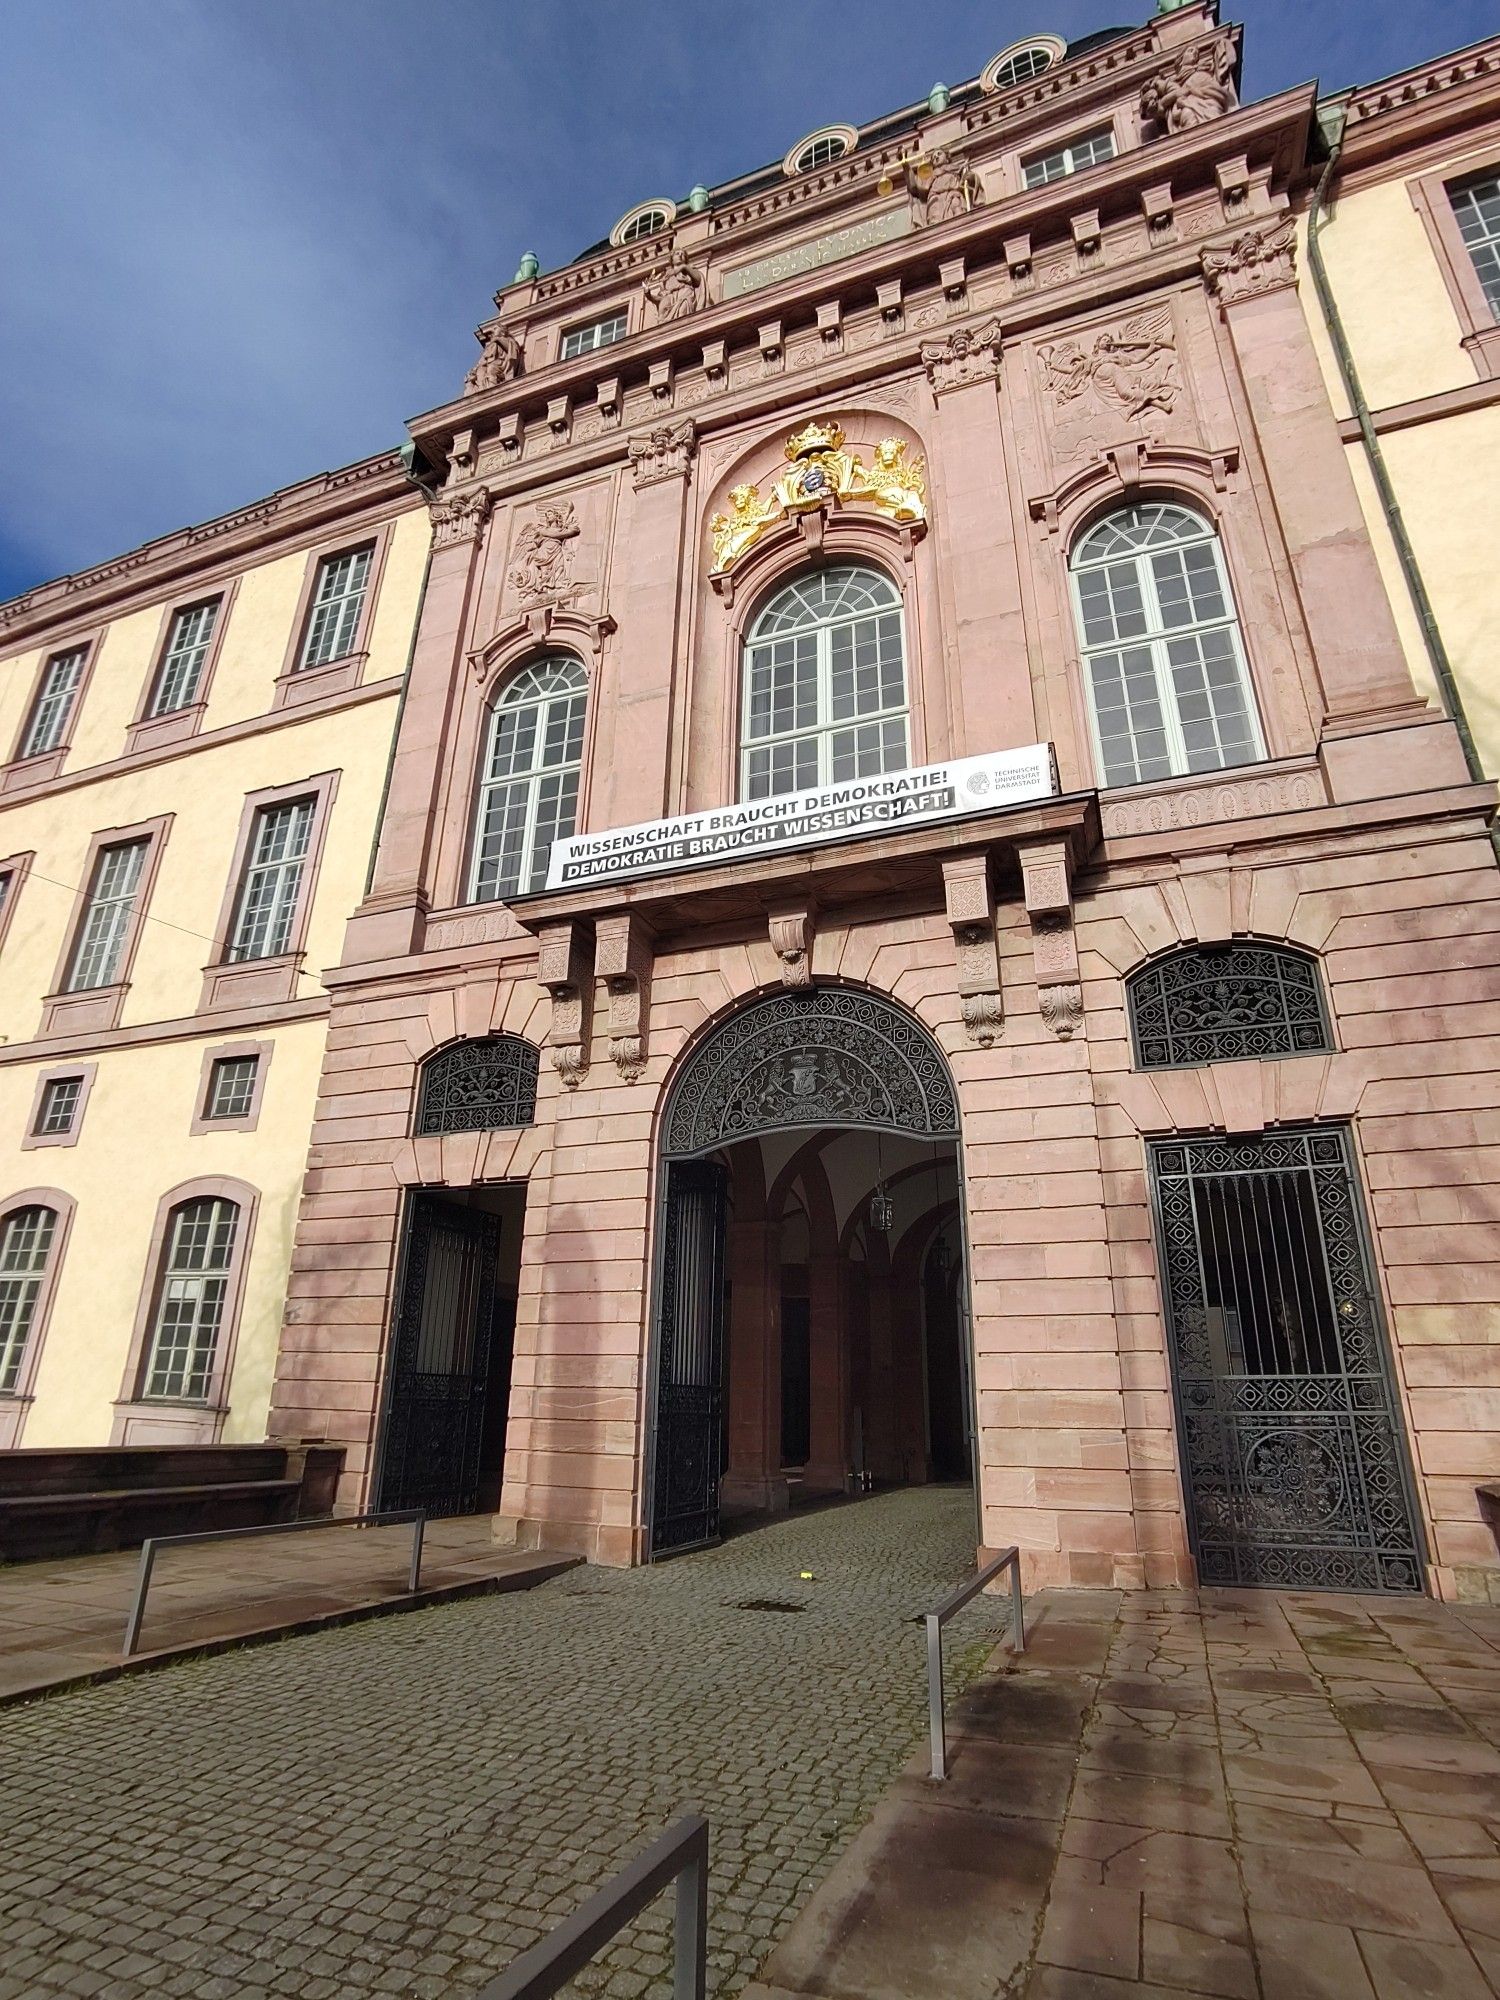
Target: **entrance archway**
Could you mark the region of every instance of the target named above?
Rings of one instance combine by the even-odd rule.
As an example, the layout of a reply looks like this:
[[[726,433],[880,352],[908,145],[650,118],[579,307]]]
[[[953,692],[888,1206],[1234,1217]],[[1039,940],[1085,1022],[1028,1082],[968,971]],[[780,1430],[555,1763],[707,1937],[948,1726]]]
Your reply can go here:
[[[661,1124],[649,1481],[652,1554],[663,1554],[716,1541],[722,1513],[778,1511],[794,1498],[925,1479],[954,1471],[953,1394],[959,1388],[965,1467],[972,1423],[957,1102],[945,1056],[927,1029],[894,1001],[860,988],[821,986],[772,994],[727,1017],[693,1048],[670,1092]],[[932,1311],[931,1256],[951,1275],[944,1312]],[[940,1437],[932,1435],[933,1386],[937,1384]]]

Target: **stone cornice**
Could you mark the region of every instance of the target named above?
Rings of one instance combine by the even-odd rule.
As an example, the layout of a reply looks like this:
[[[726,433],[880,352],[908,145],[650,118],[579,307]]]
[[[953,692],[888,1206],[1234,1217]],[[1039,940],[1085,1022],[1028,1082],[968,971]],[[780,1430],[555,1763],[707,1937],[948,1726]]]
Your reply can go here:
[[[1500,35],[1349,93],[1345,107],[1345,149],[1363,148],[1366,135],[1374,125],[1383,127],[1382,142],[1399,127],[1398,143],[1406,143],[1413,129],[1421,131],[1465,115],[1474,98],[1493,100],[1500,94]]]
[[[65,1060],[115,1049],[198,1039],[220,1043],[248,1033],[326,1017],[331,1006],[327,992],[306,997],[169,1018],[120,1027],[0,1044],[0,1067]]]
[[[390,507],[393,500],[422,504],[403,472],[398,454],[388,452],[299,482],[229,514],[169,534],[88,569],[44,583],[0,606],[0,650],[6,653],[36,644],[40,636],[67,626],[97,622],[102,615],[115,616],[131,598],[145,603],[178,591],[179,581],[228,566],[244,567],[245,557],[277,543],[306,540],[338,520]]]
[[[1215,167],[1243,155],[1263,185],[1285,190],[1300,178],[1317,98],[1311,84],[1237,110],[1215,121],[1121,154],[1105,165],[1041,189],[1022,191],[951,221],[874,247],[815,274],[805,274],[647,330],[583,360],[538,369],[486,395],[457,399],[410,420],[409,429],[431,463],[443,463],[452,437],[473,429],[481,451],[500,425],[544,424],[549,403],[566,398],[575,414],[591,407],[600,377],[615,378],[625,392],[646,382],[653,364],[669,361],[677,371],[694,367],[704,347],[721,341],[729,352],[758,344],[758,327],[780,319],[784,338],[813,321],[818,297],[863,302],[883,280],[899,279],[904,288],[932,282],[945,264],[963,260],[971,283],[986,271],[1005,270],[1007,239],[1029,232],[1035,258],[1058,245],[1072,245],[1071,221],[1082,209],[1098,209],[1104,229],[1141,213],[1144,191],[1169,182],[1179,203],[1216,188]],[[1141,254],[1070,285],[990,301],[987,309],[1000,312],[1007,329],[1073,309],[1081,298],[1104,297],[1137,288],[1148,269],[1154,282],[1171,250],[1144,248]],[[728,387],[692,408],[700,429],[715,427],[735,405],[736,391]],[[546,453],[548,478],[579,462],[576,445]],[[863,373],[889,373],[903,346],[891,340],[875,351],[882,365]],[[776,403],[787,399],[788,376],[772,376]],[[585,461],[618,458],[622,443]],[[819,368],[819,390],[835,365],[826,362]],[[1239,229],[1268,212],[1264,209],[1238,219]],[[520,484],[538,483],[534,464]]]

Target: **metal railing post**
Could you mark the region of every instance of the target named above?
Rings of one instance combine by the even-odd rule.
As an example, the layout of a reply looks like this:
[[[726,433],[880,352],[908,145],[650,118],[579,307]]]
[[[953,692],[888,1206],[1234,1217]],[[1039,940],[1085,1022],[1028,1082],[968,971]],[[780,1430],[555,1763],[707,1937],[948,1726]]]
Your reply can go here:
[[[409,1591],[414,1594],[419,1590],[425,1526],[425,1514],[419,1511],[416,1515],[413,1524],[413,1544],[409,1575]]]
[[[1025,1628],[1019,1550],[1014,1545],[996,1557],[967,1582],[959,1586],[934,1610],[922,1614],[926,1628],[931,1763],[931,1777],[935,1780],[946,1779],[946,1739],[942,1677],[942,1626],[978,1594],[1003,1568],[1010,1570],[1011,1632],[1016,1651],[1025,1651]]]
[[[694,1846],[689,1861],[677,1878],[675,1893],[674,1926],[674,1971],[673,2000],[706,2000],[708,1856],[707,1825],[704,1821],[701,1841]]]
[[[139,1636],[147,1594],[153,1570],[157,1543],[154,1539],[149,1538],[143,1541],[136,1591],[127,1619],[122,1650],[123,1656],[128,1657],[134,1652]]]

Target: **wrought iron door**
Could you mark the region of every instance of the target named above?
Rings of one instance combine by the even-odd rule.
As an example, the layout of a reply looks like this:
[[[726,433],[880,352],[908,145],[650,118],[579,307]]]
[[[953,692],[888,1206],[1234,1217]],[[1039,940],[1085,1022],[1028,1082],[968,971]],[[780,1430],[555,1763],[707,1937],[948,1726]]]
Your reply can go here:
[[[1412,1489],[1347,1131],[1325,1127],[1244,1138],[1154,1142],[1150,1148],[1171,1356],[1192,1540],[1201,1583],[1394,1592],[1421,1591],[1424,1579]]]
[[[723,1413],[724,1256],[727,1170],[713,1161],[673,1161],[668,1165],[661,1247],[657,1329],[656,1431],[653,1497],[652,1553],[667,1553],[716,1541],[719,1533],[719,1484]]]
[[[418,1192],[411,1199],[403,1274],[395,1321],[380,1485],[382,1508],[424,1507],[433,1515],[464,1514],[477,1509],[487,1381],[491,1358],[500,1218],[487,1212]]]

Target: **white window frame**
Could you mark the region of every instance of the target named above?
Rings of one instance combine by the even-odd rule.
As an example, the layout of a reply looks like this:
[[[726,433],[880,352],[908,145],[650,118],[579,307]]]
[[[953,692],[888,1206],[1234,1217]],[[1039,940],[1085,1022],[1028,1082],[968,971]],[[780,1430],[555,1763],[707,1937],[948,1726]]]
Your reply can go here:
[[[1066,54],[1067,42],[1055,35],[1035,34],[1008,45],[986,64],[979,78],[981,91],[987,94],[1014,88],[1031,81],[1056,65]],[[1015,75],[1015,67],[1025,59],[1041,56],[1045,59],[1028,67],[1024,75]]]
[[[1251,734],[1253,754],[1248,763],[1265,760],[1266,748],[1238,612],[1220,537],[1214,523],[1193,507],[1177,500],[1148,500],[1121,505],[1096,519],[1078,536],[1069,566],[1070,591],[1096,774],[1101,788],[1112,789],[1134,784],[1167,782],[1186,777],[1207,777],[1218,771],[1246,768],[1245,764],[1221,764],[1190,769],[1167,644],[1208,631],[1227,630],[1230,637]],[[1149,650],[1170,765],[1169,772],[1159,777],[1109,778],[1095,700],[1093,665],[1094,656],[1137,649]],[[1206,542],[1213,550],[1219,586],[1228,611],[1226,617],[1167,627],[1162,615],[1150,556],[1168,548],[1184,548]],[[1127,561],[1134,562],[1146,617],[1146,631],[1137,636],[1088,644],[1079,579],[1085,571]],[[1200,532],[1154,549],[1144,548],[1080,563],[1077,554],[1094,534],[1120,513],[1157,505],[1169,507],[1196,522]]]
[[[1500,172],[1492,172],[1449,185],[1447,191],[1455,222],[1478,284],[1495,319],[1500,322]],[[1460,204],[1467,197],[1471,201],[1479,188],[1496,189],[1497,219],[1492,231],[1482,218],[1476,218],[1480,229],[1477,236],[1470,236]],[[1493,269],[1488,275],[1480,260],[1481,253],[1486,253]]]
[[[374,543],[364,543],[320,556],[297,661],[297,672],[328,665],[348,657],[355,647],[374,570],[376,551]],[[357,574],[357,582],[349,581]]]
[[[512,680],[490,709],[484,735],[483,761],[476,793],[468,900],[472,903],[501,901],[538,890],[536,853],[542,784],[548,779],[573,776],[581,789],[584,745],[588,723],[588,679],[582,663],[572,654],[557,653],[533,661]],[[525,788],[525,803],[516,887],[501,890],[497,870],[493,889],[485,887],[485,877],[496,857],[485,854],[485,827],[492,798],[512,788]],[[531,761],[525,769],[495,775],[493,767],[503,717],[516,716],[532,706],[538,711]],[[547,763],[548,715],[554,704],[568,704],[582,700],[579,755]],[[573,818],[565,828],[561,819],[552,841],[566,837],[576,829],[579,791],[575,788]],[[544,676],[562,670],[570,676],[570,684],[548,690]]]
[[[87,644],[62,650],[49,657],[32,703],[19,754],[23,759],[43,755],[58,749],[63,742],[77,697],[88,655]]]
[[[628,311],[623,307],[594,321],[564,331],[560,340],[559,359],[565,361],[576,359],[625,339],[628,332]]]
[[[670,228],[676,217],[676,202],[661,198],[638,204],[619,219],[611,233],[611,243],[618,248],[661,234]]]
[[[1113,127],[1105,126],[1077,135],[1060,145],[1021,160],[1022,184],[1029,190],[1038,189],[1115,158],[1117,150]],[[1081,160],[1077,157],[1078,149],[1094,145],[1100,141],[1108,141],[1109,151]],[[1061,163],[1055,172],[1046,172],[1033,179],[1033,169],[1049,167],[1053,161]]]
[[[148,835],[100,846],[95,858],[86,901],[80,915],[63,990],[68,993],[95,991],[115,985],[120,977],[137,899],[140,894],[152,843]]]
[[[158,668],[147,715],[149,719],[175,713],[192,705],[198,696],[204,670],[223,609],[224,597],[220,594],[178,608],[173,612],[167,639]]]
[[[832,783],[833,737],[867,725],[901,721],[904,741],[903,763],[881,766],[885,770],[911,767],[911,689],[904,606],[901,593],[884,572],[869,562],[840,563],[831,568],[875,576],[893,592],[892,603],[762,635],[759,628],[787,592],[814,573],[804,571],[785,580],[760,607],[742,643],[739,745],[737,796],[743,804],[759,797],[789,796],[778,792],[751,794],[751,757],[781,744],[817,739],[818,774],[811,785],[819,789]],[[840,718],[833,717],[833,633],[844,627],[892,615],[898,620],[903,697],[901,705]],[[811,725],[752,735],[752,654],[757,646],[813,634],[817,649],[817,721]]]
[[[307,866],[311,854],[319,801],[314,793],[257,806],[247,846],[224,963],[229,964],[256,962],[281,957],[292,948]],[[286,852],[269,852],[271,828],[290,821],[295,830]],[[264,884],[268,886],[263,901],[252,907]],[[258,937],[262,949],[247,948]]]
[[[10,1209],[0,1221],[0,1395],[14,1395],[21,1383],[22,1370],[46,1283],[50,1261],[58,1246],[63,1222],[57,1210],[37,1201]],[[37,1218],[26,1241],[19,1241],[26,1218]]]
[[[182,1201],[172,1211],[168,1221],[141,1389],[141,1401],[206,1404],[215,1379],[215,1365],[235,1270],[235,1251],[243,1216],[240,1204],[222,1195],[198,1195]],[[201,1257],[196,1244],[183,1245],[189,1211],[208,1210]],[[186,1329],[186,1341],[167,1341],[181,1327]]]

